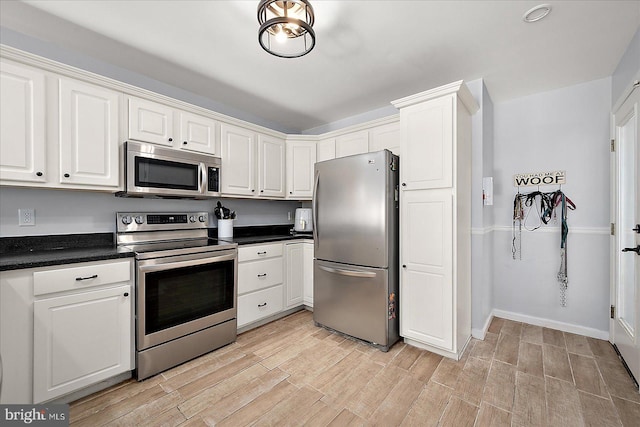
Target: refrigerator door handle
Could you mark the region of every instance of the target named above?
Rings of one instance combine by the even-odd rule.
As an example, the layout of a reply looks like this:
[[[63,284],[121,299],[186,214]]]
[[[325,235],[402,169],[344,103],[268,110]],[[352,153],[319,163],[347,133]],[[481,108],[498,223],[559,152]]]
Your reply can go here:
[[[313,233],[314,243],[317,247],[319,243],[318,238],[318,232],[317,209],[317,193],[319,182],[319,173],[316,171],[314,183],[312,199]]]
[[[374,272],[356,271],[343,269],[339,269],[330,267],[322,266],[318,267],[323,270],[328,272],[346,276],[362,278],[372,278],[376,277],[376,273]]]

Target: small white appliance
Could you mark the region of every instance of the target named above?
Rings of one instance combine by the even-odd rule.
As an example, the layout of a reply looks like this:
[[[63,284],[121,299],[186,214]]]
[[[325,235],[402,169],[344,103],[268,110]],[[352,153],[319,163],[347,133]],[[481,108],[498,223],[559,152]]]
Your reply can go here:
[[[313,232],[312,217],[312,208],[297,208],[295,213],[295,217],[294,230],[297,232]]]

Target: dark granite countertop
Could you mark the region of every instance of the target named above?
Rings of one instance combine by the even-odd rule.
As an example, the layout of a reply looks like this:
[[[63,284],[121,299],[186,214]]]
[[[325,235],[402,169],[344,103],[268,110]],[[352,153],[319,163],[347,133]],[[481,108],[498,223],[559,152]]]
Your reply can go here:
[[[0,238],[0,271],[13,270],[85,262],[104,260],[120,258],[133,257],[134,253],[127,249],[115,247],[113,233],[93,233],[86,234],[12,237]]]
[[[289,240],[313,239],[312,233],[292,233],[292,224],[284,224],[282,225],[250,226],[238,227],[234,227],[234,236],[231,238],[224,237],[220,239],[217,235],[217,228],[210,229],[210,237],[219,238],[217,239],[235,243],[241,246],[244,245],[282,241]]]

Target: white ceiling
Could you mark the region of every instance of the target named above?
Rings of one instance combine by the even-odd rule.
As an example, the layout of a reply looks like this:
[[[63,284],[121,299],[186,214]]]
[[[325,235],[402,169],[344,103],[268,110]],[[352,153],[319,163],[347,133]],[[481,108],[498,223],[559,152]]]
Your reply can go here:
[[[483,78],[494,103],[531,94],[610,76],[640,25],[640,0],[624,1],[335,1],[310,0],[316,12],[317,47],[307,56],[295,59],[276,58],[263,51],[257,41],[256,0],[231,1],[187,0],[138,1],[58,0],[20,2],[1,0],[1,25],[5,27],[117,65],[201,95],[235,109],[266,119],[294,132],[306,130],[365,112],[388,106],[390,101],[460,79],[468,81]],[[554,9],[546,19],[529,25],[522,21],[523,12],[542,2],[550,3]]]

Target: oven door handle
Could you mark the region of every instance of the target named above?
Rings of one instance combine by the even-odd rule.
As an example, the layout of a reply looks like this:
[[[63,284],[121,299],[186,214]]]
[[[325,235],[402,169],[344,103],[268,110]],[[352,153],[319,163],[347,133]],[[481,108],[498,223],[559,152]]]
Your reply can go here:
[[[146,265],[139,265],[139,270],[143,272],[158,271],[177,268],[194,266],[219,262],[233,260],[237,259],[235,254],[228,254],[230,255],[217,256],[197,259],[181,261],[170,261],[164,262],[160,264]]]

